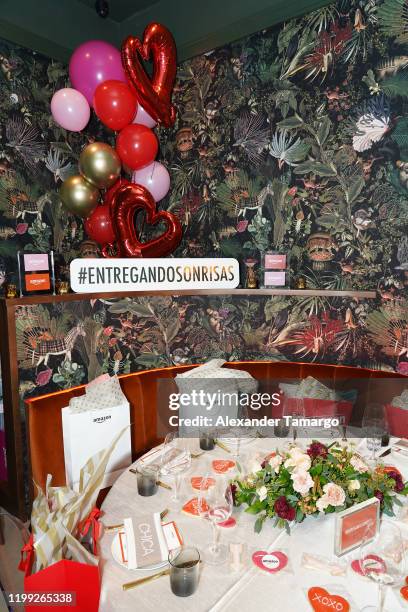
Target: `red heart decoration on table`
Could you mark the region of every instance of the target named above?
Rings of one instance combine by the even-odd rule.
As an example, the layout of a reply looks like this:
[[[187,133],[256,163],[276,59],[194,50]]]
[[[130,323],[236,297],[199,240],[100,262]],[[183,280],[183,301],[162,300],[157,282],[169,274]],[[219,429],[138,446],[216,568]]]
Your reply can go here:
[[[351,566],[353,570],[360,575],[364,576],[361,566],[361,562],[364,561],[370,560],[376,563],[377,567],[375,566],[370,570],[374,573],[378,573],[386,571],[386,564],[384,560],[376,555],[372,554],[373,555],[368,555],[362,559],[357,559],[352,561]]]
[[[345,598],[335,594],[331,594],[323,588],[319,587],[311,587],[308,592],[308,598],[314,611],[317,612],[348,612],[350,609],[350,605]]]
[[[112,250],[116,251],[118,257],[164,257],[173,252],[180,242],[182,235],[182,228],[178,218],[166,211],[156,211],[156,203],[147,189],[141,185],[133,184],[127,184],[119,188],[113,195],[111,201],[111,217],[113,221],[116,238],[116,243],[108,245],[101,250],[104,257],[109,257]],[[155,225],[163,220],[167,226],[163,235],[141,244],[137,235],[134,223],[135,214],[141,210],[145,211],[147,224]]]
[[[155,121],[167,127],[173,125],[176,115],[176,109],[171,103],[171,98],[176,72],[176,47],[173,37],[167,28],[157,23],[151,23],[145,29],[142,42],[136,37],[130,36],[124,41],[121,52],[123,67],[130,83],[134,89],[139,102]],[[153,69],[152,78],[147,74],[140,59],[148,61],[152,55]]]
[[[266,551],[256,551],[252,556],[252,560],[255,565],[259,568],[270,573],[275,573],[283,569],[287,565],[288,561],[288,557],[283,552],[279,551],[268,552]]]

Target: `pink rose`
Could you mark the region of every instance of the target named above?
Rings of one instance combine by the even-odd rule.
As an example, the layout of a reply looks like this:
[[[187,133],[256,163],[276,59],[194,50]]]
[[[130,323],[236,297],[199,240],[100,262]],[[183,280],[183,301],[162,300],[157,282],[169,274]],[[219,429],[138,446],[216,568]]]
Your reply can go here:
[[[357,472],[361,473],[365,473],[369,471],[369,468],[361,458],[359,455],[353,455],[353,456],[350,460],[350,464]]]
[[[293,468],[293,472],[298,471],[303,472],[309,470],[311,466],[311,459],[308,454],[304,452],[301,448],[297,447],[293,447],[289,452],[289,456],[284,465],[287,468]]]
[[[307,495],[310,490],[314,484],[313,480],[310,475],[308,471],[295,471],[291,476],[294,490],[299,493],[303,496]]]
[[[294,196],[297,192],[297,188],[298,187],[295,186],[291,187],[288,191],[288,195],[290,196]]]
[[[344,505],[345,499],[345,491],[339,486],[334,483],[329,483],[324,485],[323,489],[324,495],[317,501],[316,505],[319,511],[322,512],[329,506],[338,507]]]
[[[112,334],[113,330],[113,326],[109,326],[105,328],[104,327],[103,334],[106,336],[110,336]]]

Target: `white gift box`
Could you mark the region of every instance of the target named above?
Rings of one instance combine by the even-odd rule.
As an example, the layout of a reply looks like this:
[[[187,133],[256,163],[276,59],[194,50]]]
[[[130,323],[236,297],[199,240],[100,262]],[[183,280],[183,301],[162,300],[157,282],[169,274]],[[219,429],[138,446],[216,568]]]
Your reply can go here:
[[[105,475],[102,484],[102,488],[111,486],[122,471],[131,465],[132,461],[131,451],[130,416],[129,404],[123,394],[123,400],[108,407],[99,408],[95,402],[91,400],[86,395],[79,398],[69,406],[62,409],[62,420],[66,484],[76,490],[79,489],[80,470],[94,454],[110,446],[116,435],[126,427],[128,427],[117,443],[108,463]],[[82,400],[80,410],[78,410],[78,400]]]

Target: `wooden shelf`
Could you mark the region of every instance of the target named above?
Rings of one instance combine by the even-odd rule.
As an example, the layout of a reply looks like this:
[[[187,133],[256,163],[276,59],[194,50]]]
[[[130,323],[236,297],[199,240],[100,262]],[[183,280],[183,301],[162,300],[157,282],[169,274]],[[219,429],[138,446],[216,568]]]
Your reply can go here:
[[[232,289],[228,290],[215,289],[211,290],[181,290],[176,292],[172,290],[129,292],[89,293],[71,293],[63,295],[40,295],[26,296],[19,298],[1,299],[6,302],[7,307],[26,305],[49,303],[69,302],[96,299],[135,298],[143,296],[209,296],[213,295],[232,296],[277,296],[300,297],[314,297],[331,298],[342,297],[356,299],[374,299],[377,295],[375,291],[333,290],[305,289],[306,290],[288,289]]]

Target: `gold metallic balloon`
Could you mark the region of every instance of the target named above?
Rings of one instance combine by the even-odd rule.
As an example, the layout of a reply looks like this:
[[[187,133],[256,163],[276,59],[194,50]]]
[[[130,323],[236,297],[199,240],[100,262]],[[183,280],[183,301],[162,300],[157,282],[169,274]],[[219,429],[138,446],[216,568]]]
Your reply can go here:
[[[99,189],[106,189],[112,186],[117,180],[121,171],[121,163],[118,155],[114,149],[106,143],[97,142],[88,145],[83,150],[79,159],[79,171],[89,182]]]
[[[82,175],[76,175],[64,180],[60,189],[60,197],[66,209],[70,212],[84,218],[88,216],[96,206],[99,200],[100,194],[99,190],[88,182]]]

